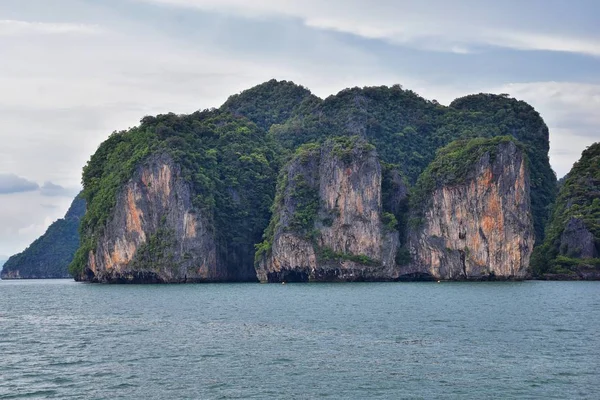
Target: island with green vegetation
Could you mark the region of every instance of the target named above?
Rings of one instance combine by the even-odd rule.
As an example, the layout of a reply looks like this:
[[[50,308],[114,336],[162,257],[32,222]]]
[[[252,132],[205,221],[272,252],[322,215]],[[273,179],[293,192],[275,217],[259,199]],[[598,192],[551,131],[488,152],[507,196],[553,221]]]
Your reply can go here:
[[[592,168],[599,166],[590,147],[562,184],[557,200],[558,183],[548,161],[549,131],[542,119],[532,106],[503,94],[479,94],[462,97],[445,107],[398,85],[346,89],[322,100],[294,82],[272,80],[232,96],[219,109],[207,109],[187,115],[167,114],[143,117],[139,126],[112,134],[98,149],[84,168],[82,197],[88,206],[80,224],[80,241],[68,271],[78,280],[96,282],[139,283],[257,281],[266,282],[297,281],[480,280],[546,277],[593,279],[598,257],[598,192]],[[582,249],[571,246],[585,236],[588,240]]]
[[[82,196],[78,195],[72,203],[64,218],[58,220],[51,224],[43,235],[37,239],[24,251],[9,258],[3,266],[0,275],[1,279],[46,279],[69,278],[68,266],[72,260],[75,252],[79,245],[79,231],[80,221],[85,213],[86,205]]]

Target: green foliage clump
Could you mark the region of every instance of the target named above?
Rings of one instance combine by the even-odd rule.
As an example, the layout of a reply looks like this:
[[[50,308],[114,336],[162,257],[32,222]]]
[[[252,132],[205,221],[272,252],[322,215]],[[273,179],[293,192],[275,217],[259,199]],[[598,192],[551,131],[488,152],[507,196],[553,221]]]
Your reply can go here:
[[[364,154],[369,152],[375,150],[375,146],[374,146],[358,136],[349,136],[345,137],[338,137],[328,138],[325,143],[331,146],[331,153],[336,157],[346,163],[351,163],[355,155],[360,154]]]
[[[176,272],[178,266],[175,264],[174,255],[172,252],[172,247],[175,243],[175,232],[165,227],[164,220],[163,220],[158,230],[149,236],[147,241],[139,246],[136,253],[136,256],[132,263],[131,267],[133,270],[140,269],[144,269],[151,267],[155,270],[159,270],[165,268],[169,268]]]
[[[563,254],[561,239],[566,226],[573,217],[582,221],[585,227],[595,238],[595,248],[596,254],[600,254],[600,143],[595,143],[584,150],[580,159],[573,167],[564,180],[553,208],[552,216],[546,230],[546,236],[543,244],[534,251],[531,263],[534,273],[539,275],[549,272],[555,273],[560,270],[568,270],[587,265],[600,266],[597,259],[584,259],[575,257],[571,254]]]
[[[327,247],[321,247],[317,249],[317,256],[320,260],[325,261],[350,261],[355,262],[362,265],[371,266],[376,266],[380,264],[380,263],[365,255],[358,255],[347,253],[338,253]]]
[[[209,228],[215,235],[219,253],[227,265],[236,263],[252,265],[254,244],[258,242],[269,220],[269,207],[273,200],[276,172],[279,166],[278,146],[267,138],[266,132],[243,117],[237,117],[226,111],[204,110],[188,115],[169,114],[143,118],[140,126],[123,132],[115,133],[103,143],[84,168],[83,176],[84,196],[88,203],[88,211],[82,221],[81,230],[82,241],[71,267],[71,271],[75,276],[82,273],[87,261],[87,254],[93,250],[114,208],[119,190],[133,175],[149,155],[163,152],[170,155],[181,168],[183,177],[190,185],[194,195],[192,204],[209,224]]]
[[[381,218],[385,228],[390,231],[395,231],[398,227],[398,221],[396,217],[393,213],[389,212],[383,212]]]
[[[395,257],[395,261],[397,265],[401,266],[409,264],[411,261],[411,257],[410,252],[407,247],[403,246],[399,248],[398,249]]]
[[[294,212],[289,223],[289,229],[295,232],[301,232],[306,235],[312,231],[318,212],[320,204],[318,189],[310,185],[303,174],[299,174],[294,177],[290,195],[296,202]]]
[[[284,81],[278,81],[273,79],[269,81],[242,92],[242,93],[230,96],[226,102],[225,102],[220,109],[230,111],[235,114],[244,116],[257,124],[258,126],[267,131],[272,125],[285,123],[290,118],[296,114],[305,112],[321,102],[319,98],[311,94],[309,90],[292,82]]]
[[[79,244],[79,233],[78,233],[80,218],[84,215],[86,207],[85,200],[78,194],[64,218],[58,220],[51,224],[45,233],[22,252],[11,257],[3,267],[2,275],[18,271],[20,276],[24,278],[64,278],[69,276],[68,267]]]

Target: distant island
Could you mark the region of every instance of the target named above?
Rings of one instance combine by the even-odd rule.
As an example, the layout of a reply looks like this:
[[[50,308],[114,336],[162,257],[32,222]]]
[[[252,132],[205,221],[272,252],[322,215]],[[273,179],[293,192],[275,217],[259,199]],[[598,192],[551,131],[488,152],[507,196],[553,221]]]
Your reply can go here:
[[[4,265],[0,274],[1,279],[47,279],[70,278],[68,267],[79,244],[79,232],[80,220],[85,212],[85,201],[79,194],[74,200],[64,218],[58,220],[51,224],[43,235],[35,241],[22,252],[9,258]]]
[[[559,188],[548,160],[549,131],[539,114],[528,104],[505,95],[480,94],[461,97],[445,107],[398,85],[346,89],[323,100],[293,82],[272,80],[230,97],[221,107],[185,115],[168,114],[144,117],[136,128],[111,134],[91,158],[83,170],[82,212],[71,224],[79,226],[79,235],[59,235],[66,245],[55,270],[81,281],[117,283],[355,281],[452,280],[589,279],[600,279],[600,202],[599,143],[587,149]],[[32,249],[40,248],[40,239],[2,270],[3,278],[46,277],[22,260],[34,258]]]

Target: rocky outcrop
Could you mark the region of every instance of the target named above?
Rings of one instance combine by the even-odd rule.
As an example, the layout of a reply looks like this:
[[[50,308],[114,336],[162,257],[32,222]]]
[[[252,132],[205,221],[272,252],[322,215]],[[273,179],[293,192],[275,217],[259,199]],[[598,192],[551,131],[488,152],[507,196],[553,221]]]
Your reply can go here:
[[[462,144],[442,155],[429,170],[432,186],[424,198],[424,203],[414,216],[416,228],[411,229],[409,236],[409,247],[413,263],[403,269],[403,276],[426,276],[444,280],[521,279],[526,278],[529,261],[534,245],[534,238],[530,205],[530,188],[528,166],[522,150],[510,139],[483,141],[470,146]],[[446,176],[445,180],[435,175],[437,166]],[[457,177],[461,170],[464,176]],[[448,173],[453,167],[457,171]]]
[[[270,248],[258,255],[257,276],[261,282],[298,281],[357,281],[392,280],[398,276],[395,259],[399,243],[398,232],[384,224],[383,217],[381,185],[382,181],[381,166],[373,147],[360,139],[346,138],[334,140],[329,140],[322,146],[301,147],[295,157],[284,169],[284,178],[278,189],[278,203],[271,223],[272,237],[266,237]]]
[[[182,176],[181,169],[168,155],[159,153],[152,156],[138,168],[128,183],[121,188],[112,215],[94,249],[89,254],[84,279],[96,282],[137,283],[196,282],[243,280],[255,279],[253,271],[229,271],[218,255],[214,232],[208,220],[192,206],[192,192],[189,184]]]
[[[595,244],[596,240],[594,236],[580,218],[571,217],[567,223],[561,236],[560,243],[560,254],[565,256],[586,259],[600,257]]]

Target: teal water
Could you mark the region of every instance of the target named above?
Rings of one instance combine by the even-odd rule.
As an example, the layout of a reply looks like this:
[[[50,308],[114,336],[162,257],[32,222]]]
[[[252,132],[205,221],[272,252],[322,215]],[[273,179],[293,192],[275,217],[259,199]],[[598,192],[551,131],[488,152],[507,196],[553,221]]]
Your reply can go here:
[[[600,282],[440,283],[289,284],[285,285],[233,284],[130,286],[80,284],[69,281],[0,281],[0,398],[121,399],[310,399],[314,398],[353,399],[445,398],[452,399],[551,399],[600,398]]]

